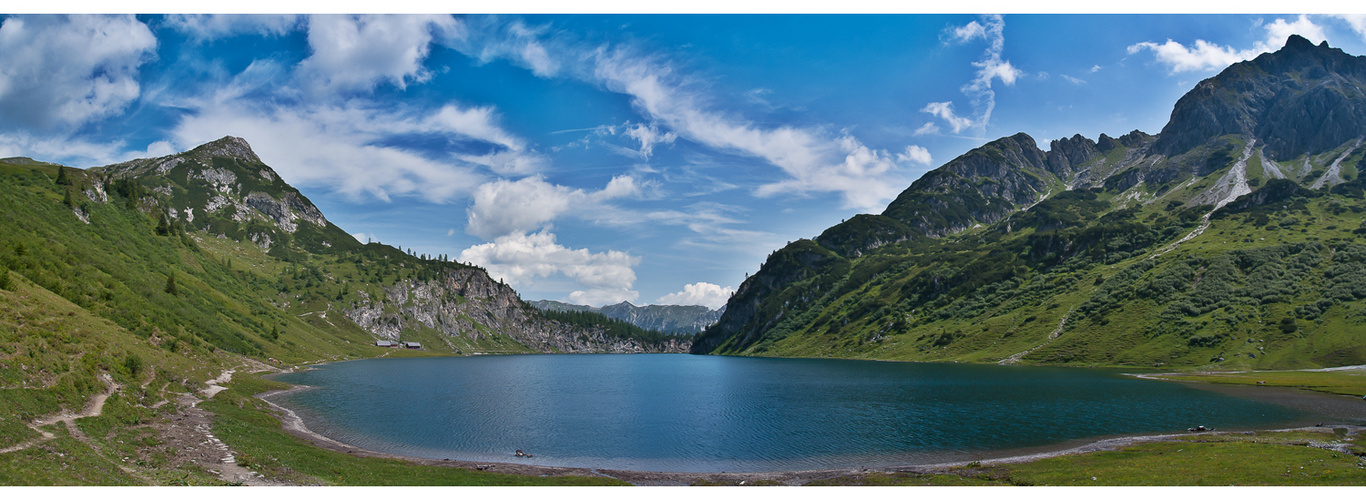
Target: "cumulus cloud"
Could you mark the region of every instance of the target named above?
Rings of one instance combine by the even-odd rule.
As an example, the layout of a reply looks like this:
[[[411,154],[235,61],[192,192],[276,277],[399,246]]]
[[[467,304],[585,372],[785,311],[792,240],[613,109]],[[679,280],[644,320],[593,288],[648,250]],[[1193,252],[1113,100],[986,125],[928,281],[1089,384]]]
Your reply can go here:
[[[191,40],[202,42],[242,34],[256,34],[266,36],[282,36],[301,26],[302,17],[296,15],[236,14],[173,14],[165,18],[166,25],[179,32],[186,34]]]
[[[529,285],[536,279],[561,274],[587,289],[570,293],[570,301],[595,305],[637,299],[638,292],[631,290],[636,279],[633,268],[641,259],[621,251],[592,252],[587,249],[572,249],[558,244],[553,233],[542,231],[534,234],[513,234],[502,236],[491,242],[473,246],[461,252],[459,259],[485,268],[492,277],[505,280],[512,285]]]
[[[141,88],[137,80],[138,68],[155,56],[156,40],[149,28],[131,16],[25,16],[6,18],[0,26],[0,122],[7,125],[48,131],[71,128],[118,113],[139,97]]]
[[[474,192],[474,203],[467,211],[467,233],[489,240],[493,240],[509,235],[528,233],[544,228],[547,224],[572,211],[581,216],[588,217],[601,216],[606,209],[603,203],[613,199],[637,196],[641,193],[639,184],[630,175],[616,176],[600,191],[592,192],[549,183],[540,176],[532,176],[514,181],[502,179],[482,184]]]
[[[1024,73],[1002,57],[1004,46],[1004,20],[999,14],[981,17],[981,22],[973,21],[966,25],[947,30],[948,38],[954,43],[966,43],[981,39],[987,42],[988,46],[979,60],[971,64],[978,69],[974,78],[959,89],[969,99],[974,113],[970,116],[961,116],[954,111],[952,102],[931,102],[920,110],[944,121],[955,134],[971,128],[977,137],[983,137],[995,105],[995,94],[992,88],[993,81],[998,80],[1006,86],[1012,86]],[[917,134],[930,133],[936,129],[928,128],[928,124],[917,130]]]
[[[898,159],[903,162],[910,163],[918,163],[924,165],[928,165],[932,164],[933,160],[930,153],[926,148],[915,145],[907,147],[904,152],[898,154]]]
[[[1190,46],[1169,39],[1164,43],[1142,42],[1131,45],[1126,49],[1129,54],[1134,54],[1144,51],[1152,52],[1158,62],[1168,67],[1170,73],[1216,70],[1238,62],[1249,60],[1263,53],[1278,50],[1291,34],[1298,34],[1316,44],[1326,39],[1323,29],[1305,15],[1301,15],[1291,22],[1279,18],[1271,23],[1261,26],[1265,31],[1265,38],[1254,43],[1251,48],[1239,49],[1198,39]]]
[[[404,89],[408,83],[425,81],[430,75],[422,66],[434,38],[451,39],[459,36],[460,24],[454,17],[447,15],[313,15],[308,20],[308,39],[311,55],[299,64],[300,78],[317,91],[369,91],[384,81]]]
[[[684,285],[683,291],[672,293],[659,298],[657,302],[662,305],[701,305],[711,309],[717,309],[724,306],[735,290],[731,288],[705,282],[697,283]]]

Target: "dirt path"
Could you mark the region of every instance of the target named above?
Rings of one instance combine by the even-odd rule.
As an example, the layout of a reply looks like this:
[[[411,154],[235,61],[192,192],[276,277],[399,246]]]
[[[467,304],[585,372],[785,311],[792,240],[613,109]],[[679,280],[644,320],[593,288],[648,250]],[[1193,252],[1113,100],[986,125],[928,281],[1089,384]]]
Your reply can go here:
[[[30,428],[39,433],[42,437],[19,444],[8,448],[0,449],[0,453],[9,453],[26,449],[56,438],[57,436],[41,428],[61,422],[66,426],[73,436],[87,443],[90,442],[74,423],[76,419],[101,415],[105,403],[112,394],[121,387],[107,374],[101,374],[101,381],[107,386],[105,391],[92,397],[87,403],[81,412],[76,414],[65,412],[47,416],[28,424]]]

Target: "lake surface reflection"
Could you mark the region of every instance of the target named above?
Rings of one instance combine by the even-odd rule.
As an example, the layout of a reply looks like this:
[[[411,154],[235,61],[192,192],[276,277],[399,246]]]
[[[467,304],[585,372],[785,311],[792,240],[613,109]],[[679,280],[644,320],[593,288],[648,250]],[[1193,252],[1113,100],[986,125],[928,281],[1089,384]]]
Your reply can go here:
[[[279,376],[280,381],[317,387],[274,399],[296,411],[314,431],[354,446],[390,453],[431,458],[633,470],[688,472],[799,470],[900,465],[975,459],[987,454],[1099,436],[1182,431],[1197,424],[1221,429],[1269,427],[1303,417],[1300,412],[1278,405],[1237,398],[1172,383],[1131,378],[1109,370],[804,359],[779,359],[663,354],[603,355],[534,355],[365,360],[324,365],[315,370]],[[531,459],[511,456],[516,448],[535,455]]]

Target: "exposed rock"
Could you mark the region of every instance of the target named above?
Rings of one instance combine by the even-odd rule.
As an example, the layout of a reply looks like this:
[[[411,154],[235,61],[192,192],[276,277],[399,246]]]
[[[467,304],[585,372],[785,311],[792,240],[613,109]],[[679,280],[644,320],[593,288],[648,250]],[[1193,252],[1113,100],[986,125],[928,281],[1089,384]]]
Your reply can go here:
[[[539,352],[587,353],[592,352],[626,353],[635,352],[687,352],[691,346],[690,342],[675,340],[660,346],[645,346],[634,340],[609,337],[601,330],[584,330],[546,319],[524,303],[510,287],[492,280],[482,269],[468,268],[448,271],[439,280],[427,281],[405,280],[385,288],[383,301],[372,300],[368,295],[353,307],[344,311],[345,315],[362,328],[380,337],[396,340],[402,331],[418,326],[436,330],[447,336],[459,336],[478,341],[487,335],[484,329],[507,336],[519,343]]]

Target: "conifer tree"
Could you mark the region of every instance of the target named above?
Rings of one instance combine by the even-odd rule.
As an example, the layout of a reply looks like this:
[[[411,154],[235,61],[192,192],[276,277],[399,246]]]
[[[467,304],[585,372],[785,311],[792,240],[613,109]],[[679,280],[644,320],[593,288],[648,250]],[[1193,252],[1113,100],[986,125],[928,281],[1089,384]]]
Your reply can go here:
[[[59,166],[58,169],[58,174],[56,180],[56,184],[61,185],[67,185],[71,184],[71,180],[66,173],[66,168]]]
[[[178,292],[174,276],[174,270],[168,275],[168,279],[165,288],[165,292],[172,295],[178,295]]]

